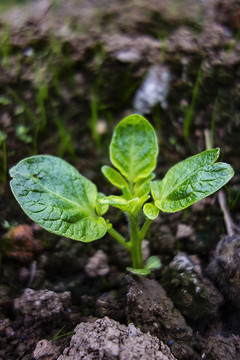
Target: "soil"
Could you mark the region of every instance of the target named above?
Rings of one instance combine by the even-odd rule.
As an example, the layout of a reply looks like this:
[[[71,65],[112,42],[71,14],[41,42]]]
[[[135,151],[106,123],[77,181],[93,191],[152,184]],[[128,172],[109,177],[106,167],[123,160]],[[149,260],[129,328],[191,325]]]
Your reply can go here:
[[[240,43],[240,4],[238,0],[185,1],[139,0],[85,0],[54,1],[39,0],[26,2],[10,8],[0,14],[0,203],[1,274],[0,293],[0,360],[141,359],[183,360],[187,359],[240,360],[240,258],[239,254],[240,230]],[[20,160],[34,154],[48,154],[60,156],[71,163],[84,175],[96,183],[99,190],[106,194],[117,193],[103,178],[100,169],[103,164],[109,164],[108,146],[114,126],[123,118],[135,111],[148,118],[157,131],[160,149],[156,177],[162,178],[170,166],[189,156],[206,149],[205,132],[210,130],[214,145],[221,148],[221,160],[230,163],[235,171],[235,176],[223,191],[228,199],[226,203],[232,219],[231,228],[220,206],[218,193],[199,202],[189,209],[175,214],[162,214],[153,223],[147,235],[148,242],[144,242],[146,257],[151,254],[161,258],[162,266],[146,278],[131,275],[125,270],[132,262],[125,250],[109,236],[94,242],[85,244],[48,233],[32,222],[22,211],[10,191],[8,170]],[[125,217],[110,208],[109,218],[119,232],[126,235],[128,228]]]

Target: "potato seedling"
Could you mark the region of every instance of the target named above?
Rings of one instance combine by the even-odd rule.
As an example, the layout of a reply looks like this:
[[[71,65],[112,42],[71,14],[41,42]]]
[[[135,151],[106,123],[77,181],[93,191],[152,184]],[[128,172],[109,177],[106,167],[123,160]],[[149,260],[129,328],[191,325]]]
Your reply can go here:
[[[32,156],[21,161],[9,171],[12,178],[10,185],[13,193],[22,208],[31,219],[50,232],[72,239],[88,243],[101,238],[107,233],[113,237],[129,251],[132,259],[132,268],[127,268],[132,272],[143,275],[149,274],[152,269],[161,267],[158,257],[150,257],[144,265],[142,253],[142,241],[152,221],[158,216],[160,211],[171,213],[179,211],[210,195],[219,189],[231,179],[234,173],[232,167],[226,163],[216,162],[219,156],[219,148],[204,151],[181,162],[170,168],[162,180],[153,180],[155,176],[153,172],[156,167],[158,152],[158,144],[156,134],[151,124],[143,117],[139,115],[131,115],[119,122],[114,131],[110,146],[110,159],[114,167],[103,166],[102,171],[109,182],[118,188],[122,194],[118,196],[114,195],[106,196],[98,191],[96,185],[78,172],[75,168],[65,161],[57,157],[46,155]],[[118,208],[126,214],[129,224],[129,239],[125,239],[120,233],[115,230],[109,220],[103,216],[107,212],[109,205]]]

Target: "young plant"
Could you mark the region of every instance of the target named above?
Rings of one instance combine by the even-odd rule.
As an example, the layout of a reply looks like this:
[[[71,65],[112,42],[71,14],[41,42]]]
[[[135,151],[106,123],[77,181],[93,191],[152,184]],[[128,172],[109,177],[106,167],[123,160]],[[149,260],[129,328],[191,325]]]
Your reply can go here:
[[[122,194],[118,196],[114,195],[108,196],[98,192],[95,184],[82,175],[72,166],[60,158],[47,155],[32,156],[21,161],[10,170],[12,191],[20,205],[29,217],[45,229],[53,233],[83,242],[90,242],[102,238],[107,232],[130,252],[133,266],[130,270],[138,274],[145,275],[150,273],[152,269],[160,267],[160,263],[157,257],[150,257],[145,265],[143,261],[142,250],[142,241],[151,223],[158,215],[160,211],[172,213],[179,211],[210,195],[219,189],[231,179],[234,173],[230,165],[221,162],[215,163],[219,156],[219,148],[204,151],[181,162],[171,168],[162,180],[153,180],[155,176],[153,172],[156,166],[158,151],[158,143],[154,129],[146,119],[139,115],[130,115],[121,121],[115,129],[110,145],[110,158],[114,167],[102,166],[102,172],[109,181],[120,190]],[[120,233],[115,230],[109,220],[102,216],[107,212],[109,205],[116,207],[125,213],[129,222],[129,238],[125,239]]]

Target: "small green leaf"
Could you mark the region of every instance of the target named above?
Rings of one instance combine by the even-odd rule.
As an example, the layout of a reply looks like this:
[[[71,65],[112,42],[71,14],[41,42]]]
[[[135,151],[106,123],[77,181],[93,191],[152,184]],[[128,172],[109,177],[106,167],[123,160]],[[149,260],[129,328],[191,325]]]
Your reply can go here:
[[[130,192],[129,187],[123,186],[122,189],[122,193],[123,193],[122,197],[127,200],[131,200],[133,197],[132,193]]]
[[[101,169],[101,170],[104,175],[109,181],[111,183],[115,186],[121,189],[123,186],[127,188],[128,187],[128,183],[127,182],[122,176],[119,172],[112,168],[108,166],[103,166]]]
[[[96,209],[97,214],[100,216],[101,216],[106,213],[109,207],[107,204],[101,204],[99,200],[106,197],[105,196],[103,193],[99,192],[97,196]]]
[[[114,206],[118,207],[119,205],[119,208],[124,209],[128,206],[131,200],[130,201],[125,199],[124,198],[120,196],[116,196],[112,195],[113,196],[106,196],[100,199],[99,200],[101,204],[105,204]],[[136,200],[134,199],[133,199],[132,200]]]
[[[160,259],[156,256],[152,256],[148,258],[147,263],[145,267],[141,269],[139,269],[128,267],[125,269],[136,275],[142,276],[146,276],[150,274],[151,272],[151,270],[158,269],[160,269],[162,265]]]
[[[160,259],[156,256],[152,256],[148,258],[145,268],[149,270],[160,269],[162,265]]]
[[[29,217],[45,229],[56,234],[64,236],[78,241],[89,242],[100,238],[106,234],[108,226],[103,218],[97,216],[95,210],[97,198],[97,190],[95,185],[83,176],[73,167],[65,161],[53,156],[43,155],[30,157],[21,161],[9,171],[13,179],[10,184],[12,191],[20,205]]]
[[[234,173],[230,165],[221,162],[214,164],[219,155],[219,149],[212,149],[191,157],[179,163],[171,168],[167,173],[161,183],[156,182],[152,187],[153,197],[156,200],[155,205],[161,210],[165,212],[176,212],[186,208],[196,202],[214,193],[227,183],[232,177]]]
[[[154,130],[150,123],[143,117],[139,115],[130,115],[120,122],[115,129],[110,146],[110,157],[113,164],[127,180],[133,183],[142,178],[149,176],[156,166],[156,160],[158,153],[158,147],[157,138]]]
[[[143,276],[149,275],[151,272],[151,270],[150,269],[142,268],[144,269],[139,269],[128,267],[125,269],[132,273],[136,275]]]
[[[149,197],[148,195],[147,195],[140,198],[134,198],[130,200],[127,200],[120,196],[109,196],[99,200],[103,204],[107,204],[115,207],[120,209],[125,212],[133,214],[135,214],[139,211],[143,204],[143,203],[147,201]]]
[[[3,105],[7,105],[12,104],[12,100],[9,98],[4,96],[0,96],[0,104]]]
[[[151,181],[155,176],[155,174],[151,173],[148,177],[144,178],[141,179],[136,182],[134,186],[134,192],[135,196],[140,197],[146,194],[149,194],[150,190],[150,187]]]
[[[154,220],[159,214],[159,210],[154,204],[150,203],[146,203],[143,208],[143,211],[147,218],[151,219],[149,220]]]
[[[150,193],[150,182],[149,182],[145,184],[137,191],[136,192],[134,195],[138,197],[140,197],[144,195],[146,195]]]
[[[160,199],[160,190],[161,180],[154,180],[156,181],[151,181],[151,190],[152,196],[155,202],[158,199]]]
[[[137,191],[143,186],[147,183],[151,181],[155,176],[154,172],[153,174],[152,172],[150,175],[144,178],[139,179],[135,184],[134,189],[136,191]]]

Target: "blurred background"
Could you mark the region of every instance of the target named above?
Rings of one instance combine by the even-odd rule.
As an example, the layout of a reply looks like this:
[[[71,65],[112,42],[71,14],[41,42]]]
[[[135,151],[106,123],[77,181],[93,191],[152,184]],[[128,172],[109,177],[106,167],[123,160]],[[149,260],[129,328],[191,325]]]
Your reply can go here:
[[[158,136],[160,151],[156,173],[156,178],[161,179],[169,168],[177,162],[206,149],[206,132],[213,147],[221,147],[220,161],[231,163],[236,175],[225,187],[226,204],[237,230],[240,224],[240,0],[55,0],[0,0],[0,277],[0,333],[4,345],[0,353],[0,359],[30,359],[37,340],[47,336],[50,340],[61,329],[67,317],[69,331],[81,320],[86,321],[87,316],[107,316],[126,323],[125,304],[126,274],[125,267],[129,265],[129,258],[121,247],[107,237],[91,244],[82,244],[47,233],[31,222],[19,207],[9,188],[9,169],[22,159],[35,154],[49,154],[59,156],[71,163],[84,175],[96,183],[99,190],[107,194],[116,193],[100,172],[101,165],[110,163],[108,149],[113,129],[120,120],[132,113],[142,114],[153,124]],[[216,194],[185,211],[173,215],[163,214],[155,221],[149,235],[151,253],[161,257],[164,269],[179,251],[185,251],[206,267],[222,234],[227,232]],[[36,314],[31,327],[25,326],[25,322],[32,314],[31,308],[21,314],[21,308],[13,307],[16,298],[27,287],[36,290],[36,300],[40,296],[38,292],[48,288],[57,293],[68,291],[77,310],[73,316],[64,312],[53,325],[52,310],[48,315],[49,325],[40,322]],[[91,277],[87,271],[88,261],[100,250],[107,275]],[[234,309],[230,304],[224,315],[230,334],[240,334]],[[221,321],[206,326],[197,317],[187,318],[196,330],[203,329],[204,336],[208,337],[207,328],[224,329]],[[127,231],[126,218],[110,209],[109,219],[124,235]],[[239,264],[239,245],[237,241],[232,251],[234,263]],[[212,319],[207,310],[217,306],[205,304],[201,298],[199,302],[204,308],[206,319]],[[207,349],[204,342],[199,348],[199,354]],[[162,280],[162,269],[154,278]],[[193,291],[187,299],[193,299],[197,292]],[[183,314],[188,305],[182,303]],[[189,359],[194,359],[190,352]]]
[[[116,123],[127,114],[134,112],[143,114],[151,121],[157,130],[160,144],[160,164],[163,171],[181,158],[205,149],[204,130],[210,128],[213,145],[221,147],[224,158],[229,160],[238,173],[240,124],[239,103],[240,89],[239,78],[240,46],[239,42],[240,10],[239,1],[216,1],[172,0],[168,1],[150,0],[147,4],[143,1],[73,0],[66,1],[58,0],[11,0],[0,4],[0,118],[1,194],[8,179],[8,168],[24,157],[38,153],[50,153],[64,157],[73,162],[78,162],[83,155],[97,162],[108,155],[106,151],[111,132]]]

